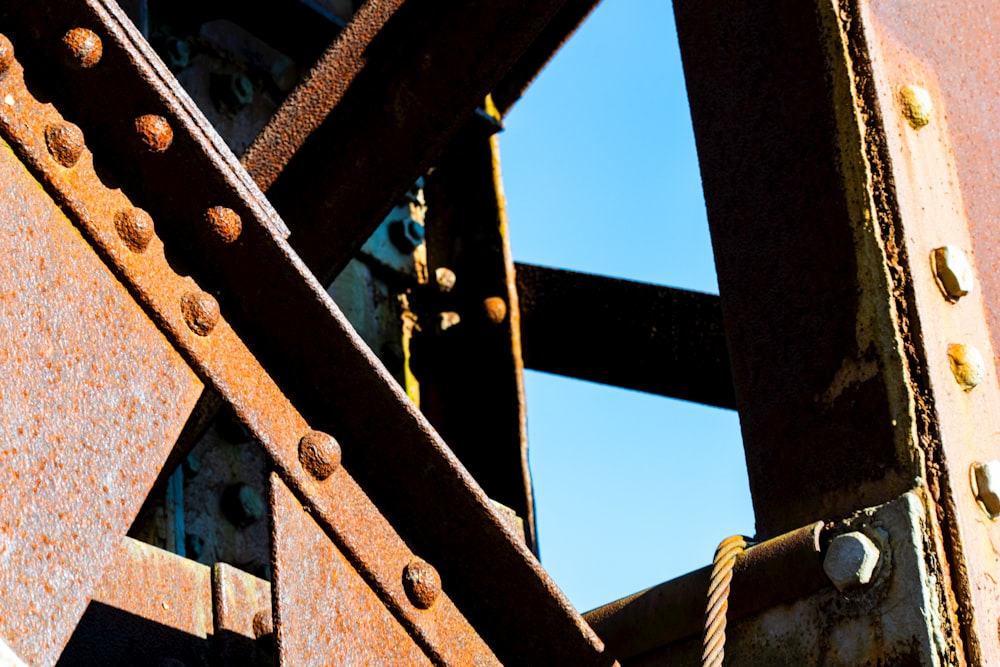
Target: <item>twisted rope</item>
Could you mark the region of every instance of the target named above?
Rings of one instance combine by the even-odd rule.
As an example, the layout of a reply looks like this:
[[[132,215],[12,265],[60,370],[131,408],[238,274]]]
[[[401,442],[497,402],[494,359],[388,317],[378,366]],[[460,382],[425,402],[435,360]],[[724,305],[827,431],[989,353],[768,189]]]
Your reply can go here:
[[[724,659],[725,635],[727,620],[728,600],[734,565],[738,557],[749,545],[747,538],[740,536],[731,536],[722,541],[716,550],[713,562],[705,620],[703,640],[702,667],[721,667]]]

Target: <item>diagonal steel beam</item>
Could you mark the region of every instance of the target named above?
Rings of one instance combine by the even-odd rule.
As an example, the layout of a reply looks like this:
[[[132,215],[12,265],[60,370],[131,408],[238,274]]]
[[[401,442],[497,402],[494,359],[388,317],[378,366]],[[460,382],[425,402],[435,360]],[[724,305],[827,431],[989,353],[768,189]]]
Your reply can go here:
[[[492,2],[455,3],[436,0],[371,0],[364,4],[296,91],[292,93],[242,159],[244,165],[292,229],[291,243],[322,282],[335,276],[361,246],[394,203],[439,154],[523,52],[528,49],[563,4],[564,0],[507,0]]]

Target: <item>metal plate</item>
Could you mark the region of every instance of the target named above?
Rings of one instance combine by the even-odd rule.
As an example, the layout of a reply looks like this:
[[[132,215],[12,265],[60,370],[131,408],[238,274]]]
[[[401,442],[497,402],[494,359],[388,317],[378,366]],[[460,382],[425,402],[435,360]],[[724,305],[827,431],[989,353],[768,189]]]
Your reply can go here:
[[[4,491],[0,496],[0,593],[6,609],[18,612],[0,615],[0,635],[31,665],[53,664],[101,578],[104,564],[113,560],[127,531],[200,392],[202,384],[4,142],[0,144],[0,243],[4,260],[0,265],[0,468]]]

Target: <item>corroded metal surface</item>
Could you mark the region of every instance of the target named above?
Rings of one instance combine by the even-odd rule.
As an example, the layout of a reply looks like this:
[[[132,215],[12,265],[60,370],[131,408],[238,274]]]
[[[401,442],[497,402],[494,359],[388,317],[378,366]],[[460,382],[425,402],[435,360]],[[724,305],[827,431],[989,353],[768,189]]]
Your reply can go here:
[[[557,589],[516,535],[504,528],[483,493],[357,337],[325,293],[282,239],[280,221],[129,23],[112,4],[93,0],[39,5],[14,1],[0,9],[0,27],[11,32],[37,71],[37,80],[61,107],[71,108],[90,144],[152,216],[169,249],[169,261],[158,237],[138,256],[118,236],[110,212],[131,205],[119,191],[107,190],[99,204],[84,206],[75,188],[80,183],[50,169],[25,121],[60,120],[52,109],[35,104],[20,82],[20,67],[3,79],[3,93],[14,96],[16,105],[0,107],[0,125],[7,135],[16,135],[22,155],[39,170],[172,338],[231,405],[268,452],[273,464],[380,596],[418,636],[444,637],[431,626],[459,628],[464,614],[505,663],[571,661],[581,664],[613,664],[597,638]],[[119,109],[152,110],[167,120],[174,134],[170,147],[162,153],[136,153],[135,123],[112,112],[92,93],[101,88],[121,90]],[[102,63],[82,75],[66,70],[58,55],[42,47],[60,38],[62,23],[87,24],[103,39]],[[344,465],[323,483],[310,478],[298,467],[297,443],[310,426],[331,432],[344,447]],[[438,567],[446,592],[431,609],[415,614],[403,591],[398,568],[413,559],[412,548]],[[180,300],[193,289],[214,294],[223,314],[206,335],[198,335],[181,316]],[[221,205],[236,211],[243,223],[239,240],[222,248],[202,224],[205,209]],[[84,169],[91,188],[100,181],[94,172]],[[459,633],[465,643],[477,635],[467,627]],[[182,266],[193,278],[178,276],[173,265]],[[183,199],[174,185],[184,176]],[[287,400],[288,394],[310,422]]]
[[[274,577],[277,638],[280,664],[292,667],[330,664],[333,657],[338,665],[428,665],[432,663],[334,545],[329,540],[280,479],[272,475],[271,505],[274,522]],[[464,656],[464,662],[450,662],[445,664],[496,664],[492,655],[473,655]]]
[[[293,230],[292,244],[321,280],[333,279],[362,245],[393,205],[430,166],[452,137],[469,122],[476,108],[558,11],[564,0],[507,0],[487,3],[453,4],[429,0],[373,0],[363,5],[339,38],[322,57],[303,86],[301,95],[294,91],[244,157],[246,166]]]
[[[4,142],[0,144],[0,238],[4,260],[0,266],[0,340],[4,341],[0,353],[3,493],[0,497],[0,590],[8,613],[0,615],[0,634],[29,664],[53,664],[101,577],[102,565],[113,557],[201,389],[201,383]],[[32,137],[41,152],[47,152],[42,131]],[[72,180],[73,171],[52,163]]]
[[[171,660],[190,665],[207,664],[212,654],[213,617],[210,568],[132,539],[118,537],[118,553],[111,558],[99,587],[58,663],[61,667],[99,665],[141,665],[170,664]]]
[[[636,282],[518,263],[516,271],[521,308],[521,327],[525,364],[529,368],[726,408],[735,408],[731,369],[718,296]]]
[[[215,664],[226,667],[246,667],[274,664],[274,627],[272,615],[271,584],[225,563],[216,563],[212,568],[213,638]]]

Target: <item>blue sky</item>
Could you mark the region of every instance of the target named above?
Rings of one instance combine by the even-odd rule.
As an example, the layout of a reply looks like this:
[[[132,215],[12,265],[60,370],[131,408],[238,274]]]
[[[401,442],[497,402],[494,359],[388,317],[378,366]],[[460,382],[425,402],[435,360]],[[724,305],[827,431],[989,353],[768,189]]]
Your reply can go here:
[[[510,113],[500,143],[513,251],[516,260],[715,293],[717,286],[691,125],[670,0],[604,0]],[[710,563],[717,542],[732,533],[754,534],[753,518],[737,413],[529,371],[526,376],[530,457],[534,478],[543,564],[579,609],[586,610]]]

